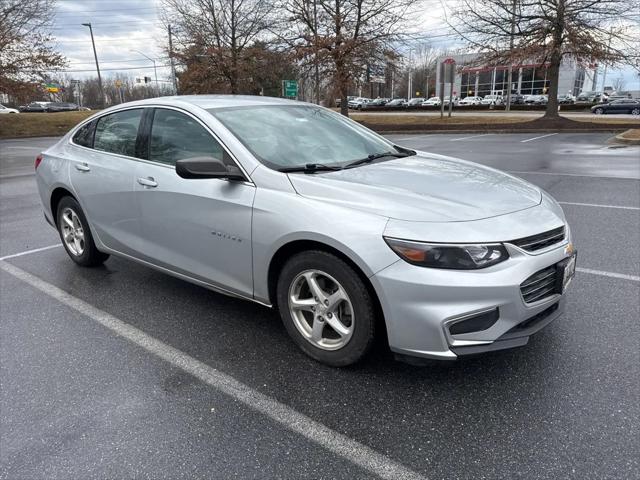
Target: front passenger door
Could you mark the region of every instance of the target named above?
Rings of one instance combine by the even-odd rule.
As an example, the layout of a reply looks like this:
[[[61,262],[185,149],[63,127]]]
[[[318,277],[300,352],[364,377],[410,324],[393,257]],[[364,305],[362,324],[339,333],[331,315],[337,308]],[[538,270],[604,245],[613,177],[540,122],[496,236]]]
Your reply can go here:
[[[230,156],[203,124],[190,115],[173,109],[156,108],[152,114],[148,139],[148,161],[138,163],[136,174],[136,185],[144,243],[143,252],[146,258],[153,263],[201,280],[216,284],[234,292],[249,296],[253,294],[251,236],[252,206],[256,188],[250,183],[215,179],[185,179],[178,176],[175,170],[176,161],[187,158],[212,156],[226,162],[233,162]]]

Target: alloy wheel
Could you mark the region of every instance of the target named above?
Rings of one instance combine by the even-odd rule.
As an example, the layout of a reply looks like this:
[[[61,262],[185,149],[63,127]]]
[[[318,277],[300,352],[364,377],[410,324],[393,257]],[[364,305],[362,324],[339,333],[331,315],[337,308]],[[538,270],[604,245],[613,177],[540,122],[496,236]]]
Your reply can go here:
[[[60,227],[63,239],[68,250],[75,256],[80,256],[84,253],[85,247],[85,238],[83,226],[76,212],[68,207],[63,210],[61,217],[61,222]]]
[[[304,271],[297,275],[291,283],[288,294],[290,315],[296,328],[305,339],[316,347],[325,350],[337,350],[345,346],[353,336],[355,319],[353,305],[345,290],[336,279],[324,272],[315,269]]]

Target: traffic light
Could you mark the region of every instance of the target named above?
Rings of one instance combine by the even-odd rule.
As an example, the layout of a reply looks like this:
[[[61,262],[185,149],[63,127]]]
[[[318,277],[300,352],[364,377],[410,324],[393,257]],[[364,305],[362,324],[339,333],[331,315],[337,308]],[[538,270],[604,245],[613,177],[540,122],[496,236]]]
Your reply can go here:
[[[144,79],[144,83],[146,84],[151,82],[152,81],[151,77],[149,77],[145,76]]]

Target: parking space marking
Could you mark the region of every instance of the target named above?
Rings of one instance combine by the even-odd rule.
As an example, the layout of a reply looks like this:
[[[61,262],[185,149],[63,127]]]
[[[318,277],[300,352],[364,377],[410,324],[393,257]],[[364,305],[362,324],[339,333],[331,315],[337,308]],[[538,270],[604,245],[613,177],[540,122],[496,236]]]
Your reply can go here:
[[[574,202],[566,202],[560,201],[557,203],[564,205],[580,206],[589,207],[604,208],[608,208],[628,210],[640,210],[640,207],[624,206],[611,205],[595,204],[584,203]]]
[[[329,428],[284,404],[255,390],[232,377],[143,332],[138,329],[47,282],[3,260],[0,260],[1,269],[63,304],[172,365],[188,373],[208,385],[215,388],[283,426],[331,452],[368,471],[373,476],[391,480],[399,479],[416,480],[426,478],[390,458],[377,452],[363,444]],[[22,254],[33,253],[44,249],[35,249]]]
[[[636,282],[640,282],[640,276],[631,275],[627,274],[623,274],[612,272],[597,270],[579,267],[575,270],[584,273],[598,275],[608,277],[621,279],[628,280]]]
[[[19,257],[30,254],[44,251],[59,247],[62,247],[62,244],[53,244],[55,245],[51,245],[39,248],[28,250],[14,254],[7,255],[2,257],[0,257],[0,261],[5,261],[3,260]]]
[[[519,143],[525,143],[533,141],[539,139],[545,138],[551,136],[558,135],[557,131],[556,133],[552,133],[536,137],[531,138],[524,140],[523,140]]]
[[[508,171],[508,173],[520,174],[541,175],[569,176],[576,177],[602,178],[614,179],[633,180],[640,180],[640,177],[616,176],[597,175],[581,174],[568,173],[558,172],[546,172],[524,171]]]
[[[464,137],[455,138],[448,140],[451,141],[459,141],[476,138],[481,137],[495,135],[494,134],[487,134],[482,134]]]

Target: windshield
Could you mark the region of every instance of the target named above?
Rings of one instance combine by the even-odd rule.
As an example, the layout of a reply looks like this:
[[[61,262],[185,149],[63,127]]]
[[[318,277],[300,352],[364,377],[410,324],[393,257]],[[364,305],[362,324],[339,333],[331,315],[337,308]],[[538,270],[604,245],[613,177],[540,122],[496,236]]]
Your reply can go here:
[[[276,170],[294,167],[302,167],[308,164],[320,164],[328,166],[343,166],[356,160],[387,152],[391,152],[395,154],[399,152],[390,142],[341,115],[319,107],[303,105],[270,105],[264,106],[237,107],[209,109],[210,113],[222,123],[265,165]]]

